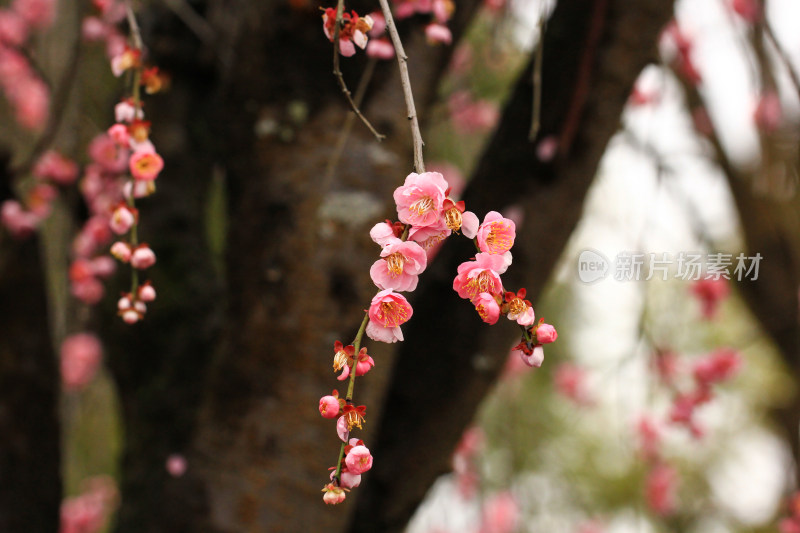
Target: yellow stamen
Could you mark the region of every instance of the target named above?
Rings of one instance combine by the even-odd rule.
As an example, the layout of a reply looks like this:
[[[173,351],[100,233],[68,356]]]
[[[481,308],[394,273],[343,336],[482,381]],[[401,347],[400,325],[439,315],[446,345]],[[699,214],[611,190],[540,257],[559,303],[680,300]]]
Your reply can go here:
[[[488,271],[484,270],[475,277],[469,280],[466,285],[467,291],[471,298],[472,298],[483,292],[492,293],[492,289],[494,284],[494,281],[491,275]]]
[[[335,354],[333,362],[333,369],[337,372],[343,368],[348,362],[348,357],[346,353],[342,349]]]
[[[399,305],[394,302],[382,302],[380,305],[380,311],[377,316],[384,321],[385,327],[395,327],[407,321],[408,317],[408,313],[404,307]]]
[[[509,314],[519,315],[525,312],[527,308],[527,304],[523,303],[525,302],[519,298],[515,298],[509,302]]]
[[[461,228],[462,222],[462,214],[457,208],[453,207],[445,213],[445,221],[448,228],[453,231],[457,231]]]
[[[405,258],[400,252],[396,252],[385,258],[390,275],[394,278],[402,274],[405,260]]]
[[[420,216],[426,213],[432,209],[433,205],[433,201],[430,197],[425,197],[418,200],[411,204],[409,210]]]

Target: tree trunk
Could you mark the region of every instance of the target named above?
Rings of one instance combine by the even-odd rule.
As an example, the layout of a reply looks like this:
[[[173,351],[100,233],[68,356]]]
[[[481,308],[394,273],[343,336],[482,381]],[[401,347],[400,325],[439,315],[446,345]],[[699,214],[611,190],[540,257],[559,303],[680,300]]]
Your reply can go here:
[[[608,142],[617,129],[618,120],[636,77],[649,61],[656,61],[656,42],[659,31],[672,15],[672,3],[660,1],[560,0],[548,24],[544,47],[542,109],[542,126],[537,142],[552,136],[558,140],[558,156],[550,162],[541,161],[536,154],[536,144],[527,140],[531,114],[532,87],[530,66],[521,77],[506,108],[499,127],[487,149],[464,195],[468,208],[480,214],[518,204],[526,213],[513,250],[515,261],[503,278],[509,288],[527,287],[531,299],[537,298],[581,214],[583,201]],[[377,460],[359,490],[358,508],[349,527],[349,532],[400,532],[438,475],[448,471],[451,452],[501,369],[518,329],[502,323],[490,328],[481,322],[470,303],[460,300],[451,288],[456,266],[474,255],[474,247],[464,239],[449,240],[413,295],[414,317],[405,329],[406,341],[399,347],[379,429],[370,449]]]

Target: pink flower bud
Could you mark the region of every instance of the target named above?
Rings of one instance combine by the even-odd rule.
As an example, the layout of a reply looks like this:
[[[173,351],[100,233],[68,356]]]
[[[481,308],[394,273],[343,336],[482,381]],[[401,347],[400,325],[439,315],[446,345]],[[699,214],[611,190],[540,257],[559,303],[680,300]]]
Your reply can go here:
[[[373,459],[368,448],[362,445],[358,445],[353,447],[347,454],[345,461],[348,471],[356,475],[361,474],[371,469],[373,461]]]
[[[150,181],[130,180],[123,187],[123,194],[125,198],[142,198],[152,195],[156,190],[155,182]]]
[[[129,309],[121,313],[122,320],[128,324],[133,324],[139,321],[140,317],[136,311],[132,309]]]
[[[548,344],[553,342],[557,339],[558,335],[556,329],[550,324],[543,323],[536,329],[536,334],[537,344]]]
[[[449,28],[443,24],[433,23],[425,27],[425,34],[428,42],[432,44],[439,43],[449,45],[452,41],[452,34]]]
[[[99,256],[91,260],[90,265],[93,274],[98,277],[103,278],[110,277],[114,272],[116,268],[116,264],[111,256],[104,255],[103,256]]]
[[[474,303],[476,310],[483,321],[491,325],[495,324],[499,318],[500,310],[498,303],[492,295],[485,292],[483,292],[478,295],[474,301]]]
[[[123,148],[128,148],[130,143],[130,135],[127,128],[124,124],[118,123],[111,126],[108,130],[108,134],[114,141],[117,145]]]
[[[156,263],[156,257],[153,251],[145,244],[141,244],[134,249],[130,259],[130,262],[133,267],[137,269],[146,269]]]
[[[130,260],[132,253],[131,247],[128,243],[120,241],[116,241],[111,247],[110,252],[114,257],[124,263],[126,263]]]
[[[121,235],[127,233],[136,221],[136,215],[127,205],[122,204],[114,211],[109,222],[109,226],[116,234]]]
[[[102,346],[96,336],[84,332],[67,337],[62,343],[60,352],[61,358],[61,375],[63,384],[67,390],[78,390],[89,384],[95,375],[102,358]]]
[[[339,416],[340,407],[338,399],[331,395],[327,395],[322,397],[319,402],[319,410],[321,415],[325,418],[333,419]]]
[[[395,51],[393,46],[386,38],[383,38],[370,40],[366,49],[366,53],[369,57],[373,57],[378,59],[389,60],[395,57]]]
[[[331,505],[335,505],[345,501],[346,495],[343,489],[338,487],[332,483],[328,483],[322,490],[325,494],[324,493],[323,499],[324,503]]]
[[[138,288],[138,299],[143,302],[150,302],[156,300],[156,292],[152,285],[150,281],[148,280]]]
[[[187,462],[184,456],[177,454],[171,454],[167,459],[165,466],[167,471],[171,476],[175,477],[179,477],[183,476],[187,469]]]

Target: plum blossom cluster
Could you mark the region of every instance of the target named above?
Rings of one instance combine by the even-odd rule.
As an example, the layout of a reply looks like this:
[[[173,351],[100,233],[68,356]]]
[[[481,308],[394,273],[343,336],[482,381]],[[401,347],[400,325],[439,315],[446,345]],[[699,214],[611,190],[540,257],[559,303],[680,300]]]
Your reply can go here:
[[[354,11],[350,13],[342,13],[342,25],[339,30],[339,48],[340,54],[346,57],[353,56],[356,52],[355,45],[362,49],[367,46],[368,38],[368,34],[373,28],[374,22],[372,16],[368,15],[361,17]],[[336,16],[337,9],[333,8],[328,8],[323,11],[323,30],[327,38],[334,43],[335,32]]]
[[[47,84],[39,76],[24,50],[36,33],[49,29],[52,25],[55,18],[56,6],[55,0],[15,0],[6,8],[0,8],[0,86],[14,113],[16,121],[24,128],[31,130],[40,130],[44,125],[48,116],[50,100],[50,91]]]
[[[319,411],[323,417],[336,420],[337,434],[342,442],[338,462],[331,470],[330,482],[323,489],[325,503],[338,504],[346,498],[346,491],[358,485],[362,474],[371,468],[372,460],[369,450],[362,441],[350,437],[350,432],[355,428],[361,429],[366,415],[366,406],[356,406],[353,401],[354,379],[364,375],[374,367],[375,362],[360,345],[364,334],[374,341],[392,343],[405,340],[401,327],[413,316],[413,310],[403,293],[415,290],[421,273],[425,270],[439,243],[455,232],[474,240],[479,253],[471,260],[459,266],[453,287],[460,296],[471,301],[481,319],[490,324],[496,323],[501,314],[521,326],[523,337],[518,349],[524,362],[531,366],[540,366],[543,358],[542,345],[555,341],[558,336],[554,327],[541,321],[537,324],[532,306],[525,298],[525,289],[515,292],[505,291],[500,277],[511,263],[511,249],[515,238],[515,223],[494,211],[487,214],[482,224],[474,213],[466,210],[465,203],[450,197],[451,189],[441,172],[413,172],[393,194],[399,220],[377,223],[370,231],[371,239],[381,247],[378,258],[370,269],[370,276],[378,291],[371,301],[353,344],[345,346],[340,340],[334,343],[333,367],[340,381],[349,380],[346,396],[342,399],[337,390],[319,400]]]
[[[426,26],[425,31],[426,37],[430,43],[450,44],[452,41],[452,33],[446,24],[452,16],[455,10],[455,3],[451,0],[394,0],[394,12],[397,19],[404,19],[416,15],[431,15],[431,20]]]
[[[651,511],[660,516],[670,516],[677,508],[677,486],[679,482],[679,473],[665,458],[662,453],[663,436],[668,427],[686,428],[695,439],[703,438],[705,431],[696,418],[697,409],[714,399],[713,387],[733,377],[741,367],[741,359],[737,352],[728,348],[720,348],[689,363],[668,350],[658,350],[655,356],[655,368],[661,382],[671,395],[671,405],[663,419],[650,415],[642,416],[635,427],[638,435],[640,457],[648,466],[648,473],[645,482],[645,496]]]
[[[90,333],[80,333],[69,336],[62,342],[60,351],[61,365],[61,377],[64,388],[68,391],[77,391],[82,389],[90,383],[96,374],[102,361],[103,351],[100,340],[94,335]]]
[[[156,191],[155,181],[165,165],[150,138],[151,123],[146,120],[141,97],[142,89],[148,94],[153,94],[165,87],[167,79],[155,67],[145,68],[143,60],[143,50],[133,14],[128,12],[116,2],[95,0],[99,15],[84,22],[84,34],[88,27],[105,29],[89,34],[106,40],[113,74],[118,77],[125,75],[130,83],[130,94],[115,106],[115,122],[102,138],[103,150],[108,159],[116,163],[114,167],[122,184],[121,194],[109,208],[108,226],[116,238],[110,248],[110,253],[119,261],[130,265],[132,271],[130,291],[122,295],[117,303],[118,313],[126,323],[133,324],[142,319],[147,311],[147,303],[156,299],[156,292],[150,280],[140,283],[138,274],[156,264],[156,255],[147,243],[138,241],[139,215],[135,200],[147,197]],[[113,22],[127,13],[132,33],[132,46],[121,45],[113,27]]]

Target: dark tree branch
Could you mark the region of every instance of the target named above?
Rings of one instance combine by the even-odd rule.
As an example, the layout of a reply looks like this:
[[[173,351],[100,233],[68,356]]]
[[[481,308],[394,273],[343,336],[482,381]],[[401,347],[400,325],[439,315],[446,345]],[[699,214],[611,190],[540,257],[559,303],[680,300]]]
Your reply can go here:
[[[548,163],[538,159],[527,138],[531,113],[531,68],[524,72],[508,103],[503,118],[465,193],[468,208],[480,213],[516,204],[525,207],[526,215],[514,249],[514,263],[503,279],[509,287],[526,286],[532,299],[539,294],[581,213],[583,200],[608,142],[617,129],[618,119],[635,80],[642,68],[656,58],[655,41],[660,30],[672,15],[672,3],[656,0],[595,2],[588,9],[585,1],[561,0],[548,24],[544,48],[541,139],[562,133],[568,120],[578,121],[562,156]],[[350,533],[400,532],[437,476],[448,470],[451,451],[501,368],[517,330],[509,326],[484,327],[469,303],[458,299],[451,286],[457,265],[475,254],[472,244],[463,239],[450,239],[414,294],[415,317],[404,328],[406,341],[400,346],[378,430],[371,449],[377,460],[359,490],[358,508],[349,529]],[[577,100],[581,84],[588,84],[593,89]],[[571,111],[573,105],[581,106],[581,112]],[[425,453],[416,453],[424,445]]]

